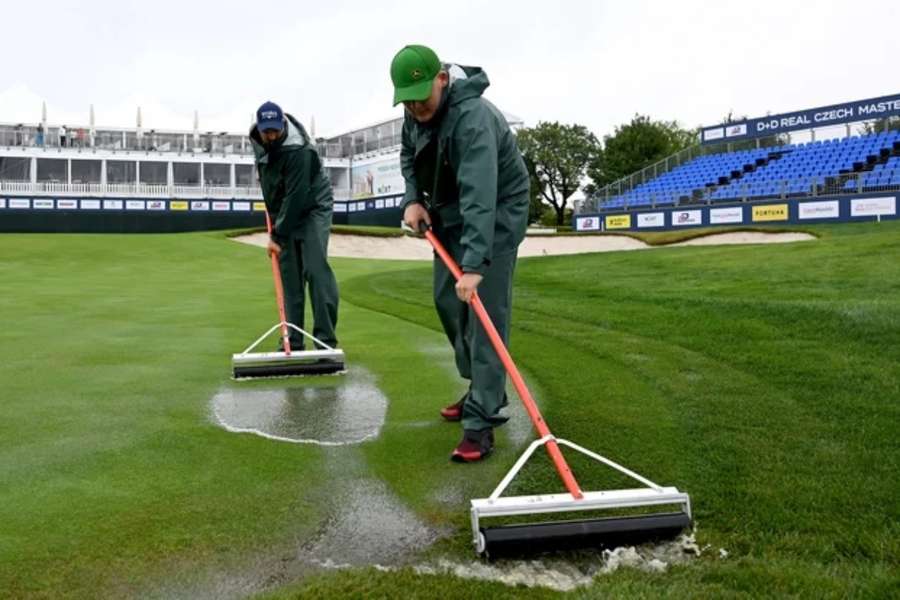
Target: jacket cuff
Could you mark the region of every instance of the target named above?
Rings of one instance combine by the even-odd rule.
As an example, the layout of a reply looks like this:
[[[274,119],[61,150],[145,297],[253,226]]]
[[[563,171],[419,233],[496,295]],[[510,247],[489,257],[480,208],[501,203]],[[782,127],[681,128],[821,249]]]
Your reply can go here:
[[[463,260],[460,265],[461,268],[464,273],[476,273],[481,275],[485,274],[490,265],[490,261],[485,258],[476,258],[467,254],[465,254]]]

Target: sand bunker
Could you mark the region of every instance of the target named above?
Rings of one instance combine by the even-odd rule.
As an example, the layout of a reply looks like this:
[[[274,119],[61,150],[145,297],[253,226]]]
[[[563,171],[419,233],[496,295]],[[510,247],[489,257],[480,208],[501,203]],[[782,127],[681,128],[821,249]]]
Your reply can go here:
[[[409,236],[399,237],[381,237],[331,234],[329,245],[329,256],[336,257],[400,260],[432,260],[432,250],[426,240]],[[519,248],[519,257],[545,256],[646,249],[654,247],[625,235],[604,235],[564,236],[528,235]],[[816,238],[806,233],[787,232],[781,233],[749,232],[728,232],[710,235],[681,242],[671,245],[679,246],[780,243],[812,240]],[[240,242],[265,247],[268,239],[265,232],[232,238]]]

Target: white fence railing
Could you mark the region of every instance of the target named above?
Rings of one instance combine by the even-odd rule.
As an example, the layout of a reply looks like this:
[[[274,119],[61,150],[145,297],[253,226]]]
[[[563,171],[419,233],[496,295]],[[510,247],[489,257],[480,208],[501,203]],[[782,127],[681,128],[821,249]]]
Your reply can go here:
[[[87,184],[75,183],[71,184],[51,182],[28,182],[0,181],[0,193],[38,195],[71,196],[176,198],[233,198],[262,199],[261,189],[257,186],[199,186],[140,184]]]

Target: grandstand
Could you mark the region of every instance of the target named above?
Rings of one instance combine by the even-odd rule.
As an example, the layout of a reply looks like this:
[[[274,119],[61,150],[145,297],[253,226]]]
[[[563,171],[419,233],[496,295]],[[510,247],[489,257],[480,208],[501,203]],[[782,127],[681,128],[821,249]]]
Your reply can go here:
[[[576,207],[575,224],[578,230],[603,228],[604,219],[590,218],[608,213],[620,213],[608,221],[619,228],[651,227],[676,226],[682,224],[661,214],[655,219],[626,219],[621,213],[638,213],[648,210],[722,206],[777,201],[795,201],[856,195],[884,194],[900,190],[900,131],[889,129],[889,118],[900,114],[900,95],[861,101],[706,128],[700,144],[607,187]],[[845,137],[817,140],[814,125],[829,127],[844,126]],[[799,208],[785,205],[783,221],[801,220]],[[877,216],[893,217],[897,214],[885,197],[878,199],[884,207]],[[851,217],[853,211],[836,209],[819,215],[825,218]],[[809,132],[810,142],[790,143],[790,132]],[[713,218],[688,219],[690,225],[717,224]],[[851,135],[851,123],[863,123],[864,135]],[[872,131],[879,124],[883,131]],[[873,115],[882,120],[872,122]],[[738,222],[756,220],[751,217]]]

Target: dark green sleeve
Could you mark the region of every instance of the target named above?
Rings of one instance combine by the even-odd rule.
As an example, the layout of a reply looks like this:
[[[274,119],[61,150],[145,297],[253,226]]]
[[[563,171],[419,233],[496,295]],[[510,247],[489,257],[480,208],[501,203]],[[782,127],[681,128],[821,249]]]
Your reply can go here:
[[[491,261],[495,226],[498,182],[498,162],[497,137],[486,110],[481,111],[461,123],[456,132],[450,153],[451,162],[455,165],[460,208],[463,224],[461,242],[464,252],[460,265],[464,272],[484,273]]]
[[[415,144],[412,138],[412,128],[409,119],[405,118],[401,133],[401,151],[400,156],[401,172],[405,181],[405,192],[401,207],[404,209],[410,204],[420,200],[418,192],[414,169],[415,149]]]
[[[285,181],[285,189],[284,196],[280,211],[275,220],[273,231],[275,240],[286,240],[300,219],[303,208],[311,205],[310,196],[314,165],[311,159],[315,154],[304,147],[304,150],[287,153],[284,163],[282,175]]]

